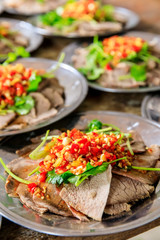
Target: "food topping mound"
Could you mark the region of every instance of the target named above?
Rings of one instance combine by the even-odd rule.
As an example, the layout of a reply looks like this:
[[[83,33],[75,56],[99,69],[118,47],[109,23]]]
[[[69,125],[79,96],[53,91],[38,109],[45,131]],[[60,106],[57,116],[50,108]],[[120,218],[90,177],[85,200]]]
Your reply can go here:
[[[98,2],[97,2],[93,0],[82,0],[75,2],[66,4],[66,6],[64,8],[62,15],[62,17],[67,18],[65,17],[70,17],[76,19],[82,19],[89,20],[93,18],[99,6]]]
[[[72,173],[76,175],[83,173],[86,169],[89,162],[93,167],[100,166],[105,162],[111,162],[114,160],[127,156],[127,161],[123,160],[122,159],[121,163],[124,168],[132,163],[129,162],[132,161],[132,156],[129,151],[125,152],[123,147],[118,144],[118,140],[121,138],[121,134],[116,136],[115,134],[107,135],[109,134],[100,134],[93,132],[87,134],[80,131],[76,129],[69,131],[68,129],[67,133],[63,133],[57,138],[53,138],[50,144],[53,143],[55,144],[49,150],[49,154],[45,157],[43,162],[40,163],[40,171],[50,171],[55,168],[55,173],[61,174],[69,170]],[[48,145],[46,145],[45,149],[48,150]]]
[[[113,57],[112,62],[115,65],[121,61],[121,59],[124,59],[130,56],[130,55],[134,55],[142,50],[143,45],[147,43],[142,39],[141,38],[124,36],[125,37],[118,36],[114,36],[109,38],[104,39],[102,43],[104,52],[108,55],[110,55]]]

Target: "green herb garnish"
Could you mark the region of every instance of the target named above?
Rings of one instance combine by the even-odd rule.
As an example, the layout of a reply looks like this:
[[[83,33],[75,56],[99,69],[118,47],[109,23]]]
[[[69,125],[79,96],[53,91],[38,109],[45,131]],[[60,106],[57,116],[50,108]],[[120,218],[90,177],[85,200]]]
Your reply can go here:
[[[1,65],[8,65],[8,64],[13,62],[19,57],[24,57],[22,58],[28,57],[30,56],[29,52],[27,52],[25,48],[20,46],[21,47],[16,47],[12,50],[15,52],[10,52],[7,54],[7,58],[6,61]]]
[[[33,92],[38,90],[39,84],[42,80],[42,77],[36,74],[36,72],[32,72],[32,74],[30,78],[29,79],[29,89],[28,87],[27,92]]]
[[[14,106],[10,106],[8,109],[13,111],[19,114],[20,115],[25,115],[29,113],[33,107],[34,107],[35,103],[34,99],[29,95],[25,96],[19,96],[21,97],[17,96],[14,98],[14,102],[15,100]]]
[[[90,176],[94,176],[103,172],[107,169],[109,164],[111,164],[115,162],[117,162],[123,159],[126,159],[126,157],[123,157],[110,162],[106,162],[102,163],[102,165],[95,167],[94,167],[89,163],[87,163],[86,167],[86,171],[81,174],[77,175],[75,175],[69,171],[67,171],[61,174],[57,174],[56,175],[55,170],[49,171],[47,174],[47,180],[46,180],[48,183],[57,184],[59,185],[63,183],[71,183],[75,185],[77,187],[87,178]]]

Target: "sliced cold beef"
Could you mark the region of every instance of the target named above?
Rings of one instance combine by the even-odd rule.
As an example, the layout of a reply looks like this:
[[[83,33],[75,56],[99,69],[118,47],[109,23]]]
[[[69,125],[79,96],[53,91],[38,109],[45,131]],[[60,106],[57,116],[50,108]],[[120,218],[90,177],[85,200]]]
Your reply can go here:
[[[111,167],[109,166],[107,170],[107,171],[92,177],[88,179],[82,183],[77,188],[76,186],[72,184],[68,184],[63,187],[60,193],[60,195],[65,202],[75,209],[92,218],[96,220],[101,221],[103,213],[105,207],[109,192],[110,188],[111,176]]]
[[[154,190],[154,186],[151,186],[147,184],[144,184],[136,180],[134,180],[130,178],[122,176],[119,176],[114,174],[112,178],[109,196],[107,201],[107,205],[112,205],[122,203],[126,203],[133,202],[149,197],[150,195]]]
[[[144,86],[146,84],[143,82],[139,82],[130,77],[126,79],[125,77],[122,81],[122,79],[120,79],[120,77],[125,75],[128,73],[124,70],[126,69],[115,68],[114,70],[108,71],[106,70],[100,77],[97,81],[101,86],[111,88],[135,88],[140,86]]]
[[[160,151],[159,146],[155,145],[151,145],[150,148],[146,149],[146,151],[144,153],[138,154],[135,155],[135,158],[133,162],[133,166],[146,167],[154,167],[156,165],[158,158],[159,160],[160,155]]]
[[[64,103],[64,101],[62,97],[59,92],[54,89],[50,88],[45,88],[42,92],[44,96],[48,98],[51,103],[52,107],[58,107]]]
[[[36,110],[36,115],[38,116],[44,113],[45,112],[46,112],[50,109],[51,105],[50,101],[42,94],[38,92],[32,92],[34,93],[30,93],[30,96],[34,98],[35,102]]]
[[[113,173],[114,173],[121,176],[127,177],[140,182],[144,184],[148,184],[151,185],[155,184],[158,180],[160,176],[160,172],[158,171],[149,171],[146,173],[141,172],[134,169],[129,170],[131,171],[126,171],[122,169],[113,169]],[[156,168],[160,168],[160,161],[157,161],[157,162],[155,166]]]
[[[80,35],[93,35],[93,36],[97,34],[102,34],[108,32],[116,32],[122,30],[122,25],[121,23],[113,22],[103,22],[95,23],[87,21],[82,23],[78,25],[78,31]]]
[[[58,111],[56,110],[58,109],[52,108],[46,112],[43,113],[35,118],[31,119],[29,123],[30,125],[35,124],[37,124],[43,121],[44,120],[48,119],[56,115]]]
[[[0,115],[0,129],[2,129],[6,127],[13,119],[14,121],[14,119],[16,115],[14,112],[10,112],[12,113],[9,113],[5,115]]]
[[[131,209],[131,204],[125,203],[116,203],[118,204],[110,205],[106,205],[105,210],[104,208],[104,213],[110,215],[117,215],[123,212],[129,212]]]

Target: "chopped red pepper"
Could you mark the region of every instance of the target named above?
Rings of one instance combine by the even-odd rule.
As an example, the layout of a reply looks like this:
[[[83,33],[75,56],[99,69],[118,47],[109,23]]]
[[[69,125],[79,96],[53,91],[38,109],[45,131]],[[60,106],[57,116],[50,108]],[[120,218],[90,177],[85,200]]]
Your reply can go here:
[[[47,172],[42,172],[39,174],[38,181],[41,182],[45,182],[46,178]]]
[[[79,145],[74,143],[72,143],[70,151],[72,155],[73,154],[77,152],[78,152],[79,148]]]
[[[32,183],[28,184],[28,191],[32,193],[33,194],[37,186],[37,184],[35,183]]]
[[[109,65],[111,64],[106,64],[105,69],[108,70],[113,70],[111,66]]]

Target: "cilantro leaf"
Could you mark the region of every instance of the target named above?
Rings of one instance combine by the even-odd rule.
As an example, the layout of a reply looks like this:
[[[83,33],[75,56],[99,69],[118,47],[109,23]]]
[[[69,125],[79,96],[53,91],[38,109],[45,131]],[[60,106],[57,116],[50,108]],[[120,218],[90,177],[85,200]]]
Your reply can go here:
[[[96,130],[101,129],[102,129],[103,124],[101,123],[103,122],[98,121],[100,120],[95,119],[91,121],[90,122],[88,125],[87,132],[91,132],[95,130],[96,128]]]
[[[106,162],[101,165],[96,167],[94,167],[89,163],[87,163],[86,170],[86,171],[81,174],[73,176],[68,179],[68,183],[69,182],[73,184],[75,184],[75,186],[79,186],[84,180],[90,176],[94,176],[105,171],[107,168],[109,164],[109,163]]]
[[[69,171],[67,171],[62,174],[57,174],[56,175],[55,170],[49,171],[47,174],[47,180],[46,180],[48,183],[57,184],[59,185],[63,183],[71,183],[76,185],[74,186],[78,186],[89,176],[93,176],[103,172],[107,169],[109,163],[104,163],[100,166],[94,167],[89,163],[87,163],[86,170],[84,173],[77,175],[75,175]]]
[[[69,171],[65,172],[62,174],[57,174],[56,175],[55,170],[51,170],[53,171],[49,171],[47,174],[47,180],[46,180],[48,183],[57,184],[59,185],[63,183],[64,181],[64,183],[68,183],[68,179],[73,176],[75,175],[73,174]]]
[[[36,72],[32,72],[32,74],[30,78],[29,79],[29,89],[28,87],[27,92],[33,92],[37,90],[40,82],[42,81],[42,77],[38,75],[36,75]]]
[[[7,54],[7,58],[5,62],[4,61],[3,65],[7,65],[12,62],[13,62],[19,57],[28,57],[30,56],[29,52],[27,52],[25,48],[21,46],[20,47],[16,47],[12,50],[14,50],[14,52],[10,52]]]
[[[137,81],[145,81],[147,78],[146,69],[146,65],[141,65],[133,64],[131,67],[130,72],[131,76]]]
[[[9,109],[14,111],[20,115],[25,115],[29,113],[34,106],[35,102],[33,98],[32,97],[28,95],[29,96],[20,96],[22,97],[17,96],[14,98],[15,102],[14,106],[9,107]]]
[[[106,55],[104,51],[103,52],[103,47],[102,42],[98,41],[97,35],[94,39],[94,41],[90,46],[89,44],[88,50],[89,50],[88,54],[86,58],[86,64],[84,67],[77,69],[86,76],[88,80],[94,80],[98,79],[105,70],[106,69],[104,69],[106,65],[113,57],[109,55]]]
[[[47,13],[40,16],[39,19],[43,24],[47,26],[51,26],[55,27],[60,30],[62,30],[65,26],[69,26],[73,24],[75,21],[75,19],[68,17],[69,18],[64,18],[61,16],[55,11],[51,11]]]

